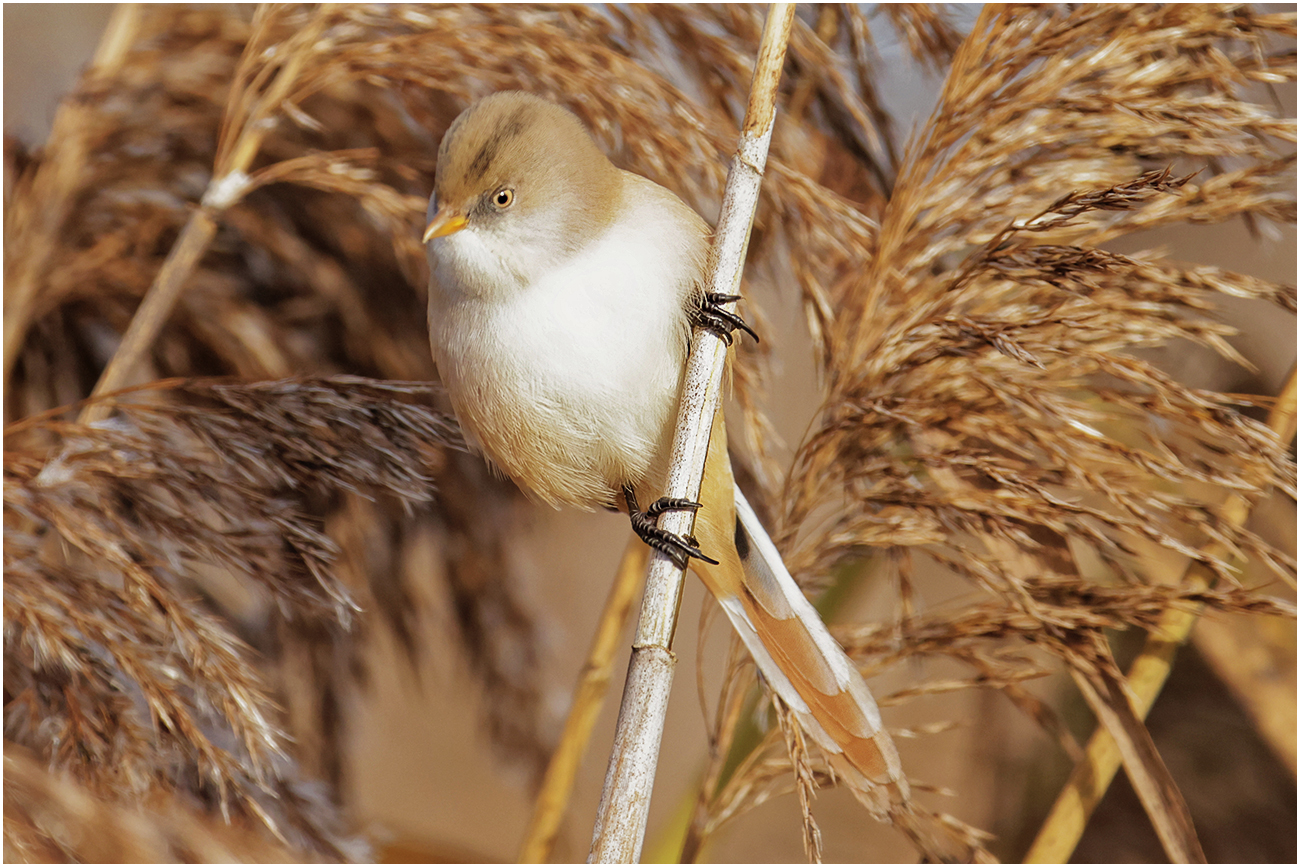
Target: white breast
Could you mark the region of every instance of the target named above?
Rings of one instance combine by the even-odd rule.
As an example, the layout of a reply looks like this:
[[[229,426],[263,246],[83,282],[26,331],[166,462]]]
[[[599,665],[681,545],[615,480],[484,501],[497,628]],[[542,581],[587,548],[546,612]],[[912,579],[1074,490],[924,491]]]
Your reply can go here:
[[[430,301],[430,323],[436,361],[461,422],[483,451],[522,487],[543,501],[593,507],[611,502],[623,484],[637,485],[663,464],[673,422],[689,333],[687,306],[700,276],[706,247],[703,222],[666,190],[638,177],[626,175],[631,192],[624,212],[603,235],[528,285],[486,294],[457,292],[455,275],[446,273],[454,257],[439,255]],[[479,270],[493,267],[480,239],[467,229],[443,240],[457,244],[460,258],[474,257]],[[500,273],[500,285],[510,285],[510,274]],[[695,220],[682,220],[682,210]]]

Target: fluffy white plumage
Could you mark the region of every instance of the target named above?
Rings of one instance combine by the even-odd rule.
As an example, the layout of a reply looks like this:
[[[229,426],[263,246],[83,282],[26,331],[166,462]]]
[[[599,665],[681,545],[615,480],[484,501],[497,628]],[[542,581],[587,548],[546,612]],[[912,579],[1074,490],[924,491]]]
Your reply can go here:
[[[437,363],[457,413],[485,453],[511,477],[528,479],[530,492],[542,501],[592,507],[608,504],[621,486],[661,476],[663,468],[654,465],[675,420],[680,382],[689,339],[689,301],[703,264],[704,236],[695,225],[681,223],[677,209],[664,208],[664,189],[638,176],[622,171],[623,193],[619,217],[587,245],[556,261],[544,232],[530,231],[503,238],[497,227],[470,227],[430,243],[431,269],[430,327]],[[552,260],[550,269],[531,274],[515,261]]]

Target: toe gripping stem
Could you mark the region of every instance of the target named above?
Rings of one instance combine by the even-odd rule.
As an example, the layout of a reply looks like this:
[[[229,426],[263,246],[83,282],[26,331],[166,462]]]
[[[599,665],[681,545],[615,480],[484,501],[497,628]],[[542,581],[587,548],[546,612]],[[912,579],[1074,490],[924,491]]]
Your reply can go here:
[[[678,567],[685,569],[692,557],[715,565],[719,562],[704,554],[693,536],[684,537],[659,528],[654,520],[663,512],[675,510],[688,510],[693,512],[701,507],[700,503],[681,498],[662,497],[650,505],[644,512],[640,510],[634,492],[630,486],[624,486],[623,491],[633,529],[646,544],[670,557]]]
[[[740,300],[741,296],[711,292],[706,292],[700,306],[696,311],[695,322],[716,334],[729,346],[733,343],[733,331],[742,330],[748,334],[758,343],[758,335],[744,321],[739,315],[723,309],[722,305]]]

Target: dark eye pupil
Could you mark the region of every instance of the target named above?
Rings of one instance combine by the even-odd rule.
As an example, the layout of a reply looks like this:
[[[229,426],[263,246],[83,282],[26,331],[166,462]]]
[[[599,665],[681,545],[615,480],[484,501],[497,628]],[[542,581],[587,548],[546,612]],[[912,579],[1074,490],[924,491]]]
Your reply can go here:
[[[512,193],[508,190],[499,190],[495,198],[496,204],[503,207],[511,203],[512,199]]]

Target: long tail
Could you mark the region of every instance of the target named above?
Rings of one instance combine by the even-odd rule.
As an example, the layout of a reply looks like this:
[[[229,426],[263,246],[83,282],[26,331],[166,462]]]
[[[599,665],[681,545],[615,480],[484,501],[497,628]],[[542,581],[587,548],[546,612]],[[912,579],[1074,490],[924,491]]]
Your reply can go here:
[[[734,485],[721,421],[715,423],[695,531],[702,549],[721,561],[717,566],[693,560],[692,565],[722,606],[771,687],[794,712],[799,722],[830,760],[835,772],[849,781],[856,796],[878,818],[885,819],[908,801],[909,791],[893,741],[883,727],[878,708],[861,675],[829,632],[785,567],[775,547],[739,488]]]
[[[864,680],[787,571],[774,546],[740,489],[734,486],[736,509],[735,543],[746,577],[741,598],[721,602],[763,672],[806,730],[831,761],[837,773],[854,781],[853,790],[872,812],[882,816],[894,805],[908,800],[909,790],[893,740],[883,726],[877,706]]]
[[[987,835],[951,817],[938,815],[914,803],[891,736],[883,728],[878,708],[859,671],[833,637],[790,575],[774,545],[733,479],[722,411],[715,417],[694,531],[702,550],[720,561],[717,565],[694,559],[690,567],[699,574],[727,614],[773,690],[793,710],[800,725],[826,755],[837,775],[849,783],[851,791],[872,815],[900,829],[933,860],[990,862],[993,857],[982,847]]]

